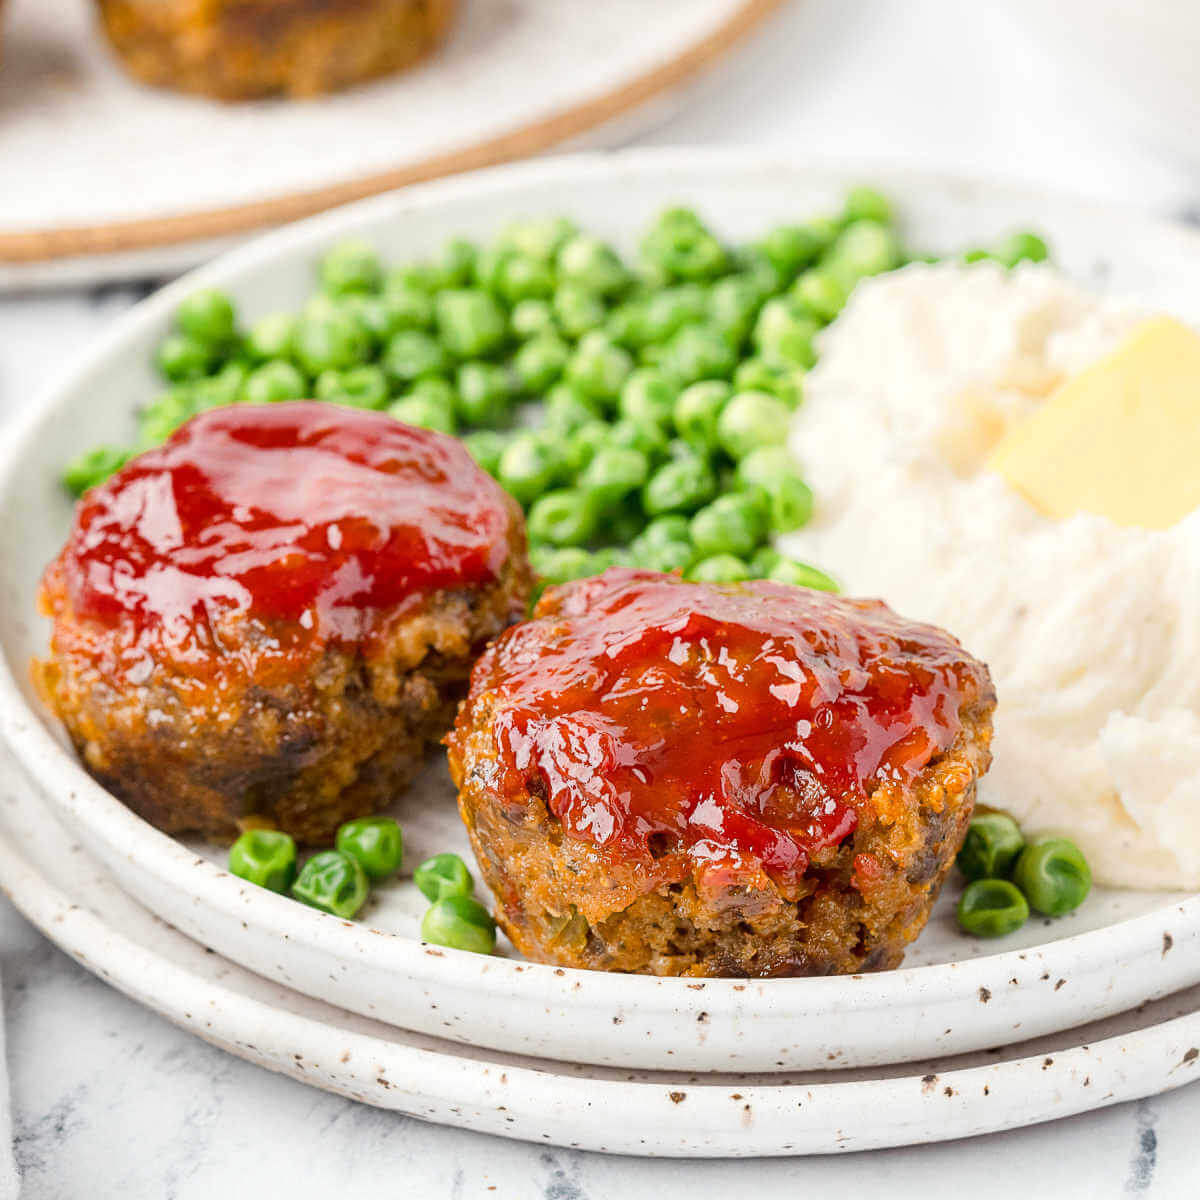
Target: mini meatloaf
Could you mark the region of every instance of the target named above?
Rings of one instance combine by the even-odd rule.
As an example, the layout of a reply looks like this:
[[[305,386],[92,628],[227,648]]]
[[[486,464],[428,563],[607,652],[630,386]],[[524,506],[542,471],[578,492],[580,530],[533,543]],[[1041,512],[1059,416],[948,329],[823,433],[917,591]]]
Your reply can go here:
[[[274,823],[307,844],[327,842],[341,822],[388,806],[452,721],[472,664],[488,640],[525,613],[531,583],[520,510],[453,438],[402,424],[385,415],[328,404],[303,402],[203,412],[160,447],[140,456],[80,501],[66,546],[44,575],[40,603],[53,622],[50,656],[33,665],[38,690],[63,722],[89,771],[136,812],[166,832],[230,839],[247,824]]]
[[[430,53],[444,36],[454,16],[458,0],[97,0],[102,23],[112,44],[131,74],[149,84],[231,100],[280,95],[301,97],[330,92],[413,65]]]
[[[824,975],[895,967],[922,927],[965,834],[978,778],[987,770],[994,695],[987,670],[945,632],[899,618],[880,602],[848,599],[766,581],[717,587],[650,572],[616,569],[546,592],[531,620],[502,634],[480,659],[448,745],[462,813],[482,872],[497,899],[497,919],[519,950],[532,959],[568,966],[663,975],[734,976]]]

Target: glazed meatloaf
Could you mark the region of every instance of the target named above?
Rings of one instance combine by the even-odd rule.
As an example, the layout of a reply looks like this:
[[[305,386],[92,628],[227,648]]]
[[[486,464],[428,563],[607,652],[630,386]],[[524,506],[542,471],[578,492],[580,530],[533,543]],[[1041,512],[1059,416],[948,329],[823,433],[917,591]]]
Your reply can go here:
[[[545,593],[531,621],[502,633],[480,660],[448,744],[461,810],[483,875],[497,898],[497,919],[517,947],[531,959],[567,966],[668,975],[763,976],[847,973],[895,967],[922,927],[965,834],[978,778],[987,770],[994,695],[987,670],[945,632],[901,619],[881,604],[765,582],[716,586],[649,572],[616,569]]]
[[[150,84],[232,100],[279,95],[302,97],[334,91],[412,65],[426,56],[439,43],[453,19],[458,0],[97,0],[104,30],[130,73]]]
[[[53,625],[50,655],[33,666],[39,691],[64,724],[87,769],[129,806],[164,831],[229,839],[248,823],[273,823],[308,844],[328,841],[341,822],[386,807],[452,721],[472,664],[488,640],[526,611],[530,582],[520,510],[451,437],[402,425],[384,414],[304,402],[213,410],[193,418],[161,448],[143,454],[81,500],[66,547],[44,575],[41,602]]]

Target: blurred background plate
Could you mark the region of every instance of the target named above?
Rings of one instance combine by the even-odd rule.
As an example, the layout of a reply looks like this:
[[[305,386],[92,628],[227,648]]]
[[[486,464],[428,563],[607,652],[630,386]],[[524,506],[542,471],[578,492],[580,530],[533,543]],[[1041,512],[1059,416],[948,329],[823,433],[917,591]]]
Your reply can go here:
[[[0,67],[0,160],[6,165],[0,196],[0,289],[95,282],[173,272],[191,266],[248,233],[407,183],[534,154],[564,143],[614,144],[662,113],[666,98],[755,29],[784,0],[466,0],[445,46],[411,71],[321,99],[228,104],[146,88],[124,75],[101,32],[89,0],[8,0]]]

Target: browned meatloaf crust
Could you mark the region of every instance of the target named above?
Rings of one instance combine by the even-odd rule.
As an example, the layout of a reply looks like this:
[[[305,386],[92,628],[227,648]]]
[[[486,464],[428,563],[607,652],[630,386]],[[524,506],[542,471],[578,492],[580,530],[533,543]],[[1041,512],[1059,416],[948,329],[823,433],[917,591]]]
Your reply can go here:
[[[894,968],[923,926],[963,840],[973,808],[977,778],[988,769],[994,694],[985,668],[966,655],[959,730],[950,745],[932,757],[910,782],[871,780],[852,835],[814,852],[798,888],[786,888],[760,865],[745,865],[724,877],[698,871],[695,861],[646,888],[647,871],[656,871],[670,841],[649,840],[651,863],[628,860],[569,832],[548,806],[549,785],[537,771],[529,767],[519,788],[504,784],[495,733],[505,714],[504,667],[497,648],[530,625],[501,636],[480,662],[454,732],[447,739],[462,815],[484,878],[497,898],[496,919],[518,949],[530,959],[566,966],[662,975],[755,977],[835,974]],[[563,588],[544,596],[531,624],[543,627],[537,637],[525,639],[516,669],[537,653],[536,642],[553,643],[567,627],[560,614]],[[707,753],[703,741],[692,741],[695,755]]]
[[[49,656],[32,664],[35,682],[50,709],[62,720],[88,771],[135,811],[164,831],[232,839],[250,818],[273,823],[306,843],[328,842],[342,821],[387,807],[450,725],[473,663],[490,639],[526,612],[531,583],[521,509],[473,461],[457,439],[403,425],[385,414],[321,403],[296,402],[263,406],[236,405],[204,412],[81,498],[65,547],[44,574],[39,602],[53,621]]]
[[[458,0],[97,0],[104,29],[130,73],[149,84],[231,100],[281,95],[304,97],[335,91],[415,64],[435,49],[453,19]]]
[[[399,620],[368,659],[356,649],[328,646],[316,666],[292,677],[246,688],[231,696],[226,690],[204,695],[188,682],[158,670],[152,683],[134,690],[112,681],[105,668],[104,630],[73,619],[64,592],[46,592],[45,603],[57,614],[53,656],[34,664],[35,681],[45,701],[59,715],[89,772],[137,813],[168,834],[195,833],[217,840],[233,839],[249,817],[261,817],[307,844],[328,844],[340,823],[387,808],[424,760],[426,749],[444,734],[464,693],[471,665],[488,640],[523,613],[530,586],[518,513],[514,513],[514,553],[498,582],[483,590],[436,593],[422,612]],[[252,619],[221,630],[227,653],[234,654],[271,635]]]

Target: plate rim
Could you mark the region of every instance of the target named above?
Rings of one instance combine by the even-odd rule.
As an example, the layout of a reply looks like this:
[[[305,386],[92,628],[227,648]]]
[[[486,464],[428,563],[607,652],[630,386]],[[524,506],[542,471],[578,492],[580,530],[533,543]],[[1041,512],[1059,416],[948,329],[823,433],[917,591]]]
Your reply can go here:
[[[736,1084],[736,1073],[722,1073],[713,1081],[687,1072],[686,1091],[671,1091],[672,1081],[594,1078],[559,1060],[533,1066],[502,1064],[401,1043],[296,1012],[203,976],[114,927],[88,903],[87,894],[66,892],[6,838],[0,838],[0,890],[42,934],[95,976],[186,1032],[260,1067],[350,1099],[438,1123],[532,1143],[649,1157],[769,1157],[858,1151],[930,1143],[1026,1127],[1185,1086],[1197,1078],[1174,1074],[1199,1062],[1192,1046],[1167,1069],[1153,1063],[1187,1043],[1200,1042],[1200,1010],[1086,1044],[937,1073],[872,1079]],[[913,1112],[926,1105],[924,1138],[900,1120],[867,1135],[851,1133],[865,1111]],[[596,1131],[596,1114],[610,1106],[623,1115],[608,1139]],[[331,1031],[344,1048],[337,1067],[324,1067]],[[747,1115],[766,1113],[769,1130],[761,1134]],[[815,1110],[824,1124],[804,1131],[807,1113]],[[558,1132],[534,1131],[553,1112]],[[37,807],[49,802],[23,777]],[[120,884],[101,866],[107,886],[120,892]],[[441,1081],[422,1090],[404,1081]],[[170,936],[189,943],[187,936],[167,925]],[[1122,1069],[1120,1061],[1136,1063],[1142,1073]],[[993,1092],[1001,1103],[982,1108]],[[633,1129],[651,1134],[635,1142]],[[1008,1114],[979,1119],[982,1111]]]
[[[391,192],[268,233],[166,286],[118,318],[59,382],[13,421],[0,444],[0,489],[31,444],[51,429],[58,407],[140,335],[161,324],[183,296],[197,287],[235,283],[262,265],[295,254],[394,211],[421,211],[457,196],[479,201],[512,185],[586,179],[593,174],[705,170],[777,170],[819,175],[902,179],[932,187],[1000,191],[1041,204],[1053,202],[1105,213],[1183,238],[1200,258],[1200,231],[1130,209],[953,173],[815,159],[757,150],[647,148],[614,153],[579,154],[506,165]],[[287,939],[346,961],[367,954],[391,972],[403,972],[442,987],[478,983],[481,960],[464,952],[435,950],[409,938],[319,914],[258,888],[248,899],[238,880],[143,821],[94,781],[58,742],[19,690],[7,661],[0,659],[0,733],[35,779],[54,778],[67,784],[52,802],[101,841],[121,841],[127,856],[166,887],[188,872],[191,893],[226,920],[243,921],[248,911],[260,915],[259,923]],[[747,982],[764,985],[783,998],[804,988],[806,1001],[852,996],[854,1006],[921,1002],[933,972],[954,976],[954,993],[966,999],[1020,969],[1050,946],[1058,956],[1096,955],[1110,960],[1118,954],[1113,935],[1147,955],[1158,945],[1168,914],[1200,934],[1200,893],[1121,922],[1020,950],[1001,951],[977,958],[865,975],[756,981],[705,979],[704,1010],[728,1017],[740,1006]],[[619,975],[493,958],[484,960],[483,969],[514,982],[519,973],[551,995],[567,981],[586,989],[591,1003],[621,1007],[649,995],[652,989],[665,989],[683,1012],[696,1008],[696,993],[685,979]],[[96,831],[115,822],[117,837]]]

